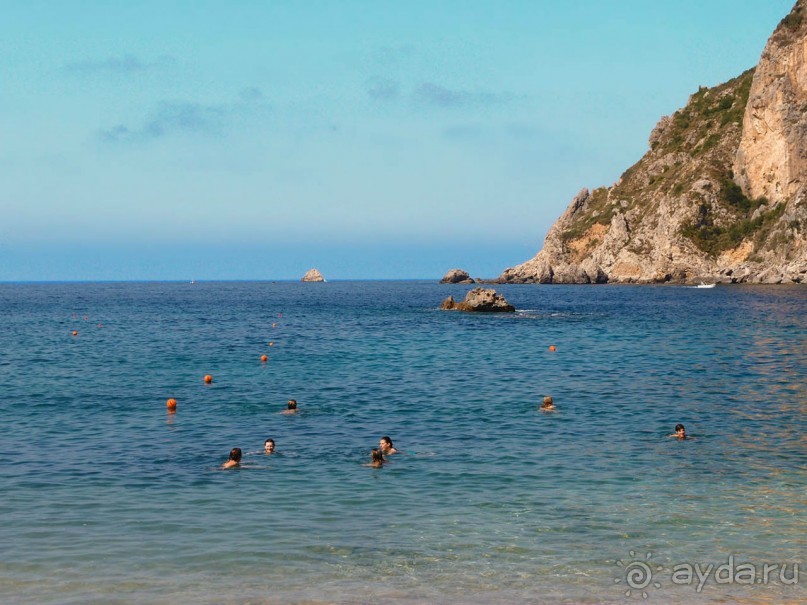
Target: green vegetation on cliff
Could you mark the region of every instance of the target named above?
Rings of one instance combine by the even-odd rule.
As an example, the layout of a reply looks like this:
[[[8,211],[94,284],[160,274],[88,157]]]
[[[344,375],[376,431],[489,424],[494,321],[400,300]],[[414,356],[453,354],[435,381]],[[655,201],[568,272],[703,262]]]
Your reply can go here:
[[[807,94],[803,87],[807,74],[803,48],[807,40],[807,0],[799,0],[769,39],[757,66],[718,86],[698,88],[681,109],[660,119],[650,134],[648,151],[611,186],[580,190],[547,234],[543,247],[533,259],[505,271],[500,278],[503,282],[538,283],[653,283],[698,281],[768,283],[807,283],[807,207],[804,202],[807,195],[807,156],[803,153],[807,119]]]
[[[752,200],[743,195],[741,188],[732,180],[731,169],[742,131],[742,123],[753,79],[754,69],[750,69],[737,77],[713,88],[701,87],[691,96],[686,106],[660,121],[650,138],[650,149],[641,160],[624,172],[618,183],[610,188],[603,187],[595,189],[561,234],[561,239],[567,244],[582,237],[596,224],[609,225],[615,213],[625,213],[633,224],[640,222],[657,208],[663,200],[672,201],[678,206],[689,209],[691,219],[681,224],[680,233],[702,251],[711,255],[733,248],[750,236],[760,241],[767,229],[782,213],[781,207],[767,208],[768,201],[763,198]]]
[[[682,234],[691,240],[701,250],[712,255],[737,247],[744,239],[754,236],[756,245],[761,244],[769,230],[784,211],[784,203],[767,210],[755,213],[757,209],[768,206],[768,200],[763,197],[752,200],[743,194],[742,189],[726,176],[722,181],[719,196],[724,205],[734,210],[734,220],[722,226],[715,224],[713,207],[707,203],[700,203],[695,221],[682,227]]]
[[[775,37],[785,37],[786,33],[797,31],[802,24],[804,19],[802,3],[797,3],[788,15],[781,20],[774,34]]]
[[[569,241],[577,239],[595,224],[598,223],[606,225],[610,224],[612,218],[616,210],[616,205],[609,202],[608,190],[605,186],[594,190],[586,201],[584,212],[576,218],[572,226],[561,234],[563,241]]]
[[[750,69],[736,78],[714,88],[700,87],[697,93],[692,95],[686,107],[676,112],[672,117],[672,123],[664,137],[653,144],[652,149],[658,149],[663,152],[682,152],[696,156],[701,155],[715,147],[726,134],[731,134],[727,128],[732,125],[741,126],[745,109],[748,99],[754,70]]]

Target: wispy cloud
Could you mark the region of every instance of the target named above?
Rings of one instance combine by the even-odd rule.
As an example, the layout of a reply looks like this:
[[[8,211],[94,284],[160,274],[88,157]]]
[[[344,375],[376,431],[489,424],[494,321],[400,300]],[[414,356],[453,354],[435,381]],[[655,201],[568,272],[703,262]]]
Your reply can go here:
[[[119,141],[133,138],[134,134],[125,126],[120,124],[111,128],[102,130],[99,132],[99,136],[102,140],[110,142]]]
[[[400,88],[398,83],[390,79],[379,77],[373,77],[368,81],[366,93],[373,99],[384,101],[392,100],[398,98],[400,93]]]
[[[471,106],[486,106],[503,103],[510,100],[510,96],[506,94],[481,91],[471,91],[459,89],[452,89],[430,82],[421,83],[415,90],[413,96],[415,101],[422,104],[446,108],[455,108]]]
[[[151,111],[146,121],[139,127],[133,129],[121,124],[101,132],[102,139],[109,141],[116,141],[140,139],[157,139],[171,133],[182,132],[213,132],[218,130],[221,121],[228,111],[224,105],[205,105],[198,103],[183,103],[161,102],[155,109]]]
[[[248,102],[262,101],[264,99],[264,95],[261,89],[253,86],[241,90],[238,94],[238,96],[241,101]]]
[[[267,108],[262,91],[254,86],[240,91],[236,100],[230,103],[210,104],[195,102],[175,102],[164,101],[157,104],[147,115],[143,123],[133,127],[121,124],[100,131],[99,135],[102,140],[109,142],[131,142],[155,140],[174,134],[197,133],[221,135],[231,118],[262,108]]]
[[[144,72],[169,66],[175,62],[174,58],[168,55],[163,55],[152,61],[144,61],[130,54],[126,54],[121,56],[90,60],[76,61],[65,64],[62,69],[68,73],[76,75],[132,75],[140,72]]]
[[[432,82],[423,82],[410,91],[406,96],[414,105],[450,109],[491,106],[510,102],[513,98],[512,94],[477,90],[454,89]],[[374,76],[367,81],[366,94],[375,101],[384,102],[393,102],[405,98],[400,85],[397,81],[379,76]]]

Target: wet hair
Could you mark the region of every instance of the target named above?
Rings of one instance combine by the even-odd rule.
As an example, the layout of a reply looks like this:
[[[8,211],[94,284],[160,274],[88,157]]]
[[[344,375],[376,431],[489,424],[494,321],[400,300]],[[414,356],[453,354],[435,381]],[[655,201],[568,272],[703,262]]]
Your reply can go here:
[[[390,437],[388,436],[382,436],[380,440],[388,444],[391,449],[393,447],[393,443]]]
[[[272,439],[270,438],[265,440],[265,445],[269,443],[273,443],[271,444],[275,445],[275,441]]]
[[[679,423],[675,427],[675,431],[677,432],[680,430],[684,430],[685,432],[685,428],[684,425]]]
[[[545,396],[543,399],[542,407],[549,407],[554,405],[553,402],[553,398],[550,396]]]
[[[373,463],[380,462],[384,462],[383,453],[380,448],[374,448],[371,453],[372,461]]]
[[[233,448],[230,453],[229,458],[229,460],[235,461],[236,462],[240,462],[242,456],[242,452],[241,448]]]
[[[297,407],[297,403],[296,399],[290,399],[287,404],[287,408],[290,409],[296,409]]]

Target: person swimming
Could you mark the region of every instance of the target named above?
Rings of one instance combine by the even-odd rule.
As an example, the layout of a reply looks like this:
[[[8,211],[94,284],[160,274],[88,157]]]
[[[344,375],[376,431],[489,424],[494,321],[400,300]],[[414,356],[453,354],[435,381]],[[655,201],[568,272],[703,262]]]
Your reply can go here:
[[[374,448],[371,453],[371,462],[364,465],[369,467],[376,468],[380,468],[384,465],[386,461],[383,456],[383,452],[378,448]]]
[[[233,448],[229,455],[229,459],[222,466],[223,469],[233,468],[239,465],[241,460],[242,454],[242,450],[239,448]]]
[[[275,451],[275,442],[274,440],[270,438],[265,440],[264,449],[265,453],[268,454],[273,454]]]
[[[684,425],[679,423],[675,427],[675,433],[668,436],[673,437],[683,440],[687,439],[686,431]]]
[[[552,396],[545,396],[540,407],[541,411],[551,411],[555,410],[555,407]]]
[[[392,440],[389,436],[382,436],[379,442],[380,450],[383,454],[388,456],[393,454],[400,453],[396,448],[394,448]]]
[[[280,413],[287,414],[293,414],[297,413],[297,407],[298,405],[296,399],[290,399],[287,403],[287,409]]]

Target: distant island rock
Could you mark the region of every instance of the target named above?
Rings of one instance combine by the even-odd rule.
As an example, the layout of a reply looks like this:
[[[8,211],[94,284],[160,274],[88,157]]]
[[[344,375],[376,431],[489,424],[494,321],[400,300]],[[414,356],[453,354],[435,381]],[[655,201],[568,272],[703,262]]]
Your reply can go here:
[[[302,282],[325,282],[325,278],[322,275],[316,268],[311,268],[301,279]]]
[[[502,272],[497,283],[696,283],[700,281],[731,283],[807,283],[807,60],[807,0],[798,0],[770,37],[757,66],[727,82],[714,87],[702,87],[689,98],[687,105],[670,116],[662,117],[650,135],[648,152],[611,186],[580,191],[545,236],[543,247],[534,258]]]
[[[440,308],[443,310],[454,310],[470,312],[515,312],[515,307],[508,302],[504,297],[498,294],[495,290],[480,288],[479,287],[467,292],[464,302],[456,302],[452,296],[447,297],[441,304]]]
[[[473,284],[477,282],[465,271],[460,269],[453,269],[448,271],[440,281],[441,284]]]

